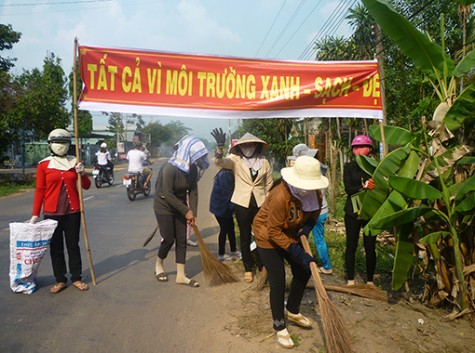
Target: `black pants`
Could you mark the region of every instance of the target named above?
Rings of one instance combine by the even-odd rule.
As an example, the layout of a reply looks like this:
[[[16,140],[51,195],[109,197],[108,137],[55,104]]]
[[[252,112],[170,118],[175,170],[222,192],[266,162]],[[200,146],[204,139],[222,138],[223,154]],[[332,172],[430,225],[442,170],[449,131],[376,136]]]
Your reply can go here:
[[[61,282],[66,283],[67,281],[66,275],[67,271],[64,249],[64,242],[65,242],[68,255],[68,264],[72,282],[79,281],[82,279],[82,263],[79,243],[80,237],[81,214],[78,212],[59,216],[45,215],[44,219],[52,219],[58,221],[58,224],[53,234],[50,245],[50,250],[53,272],[56,282]]]
[[[215,216],[217,220],[220,227],[220,231],[218,237],[218,255],[225,255],[225,249],[226,239],[230,240],[229,241],[230,249],[231,253],[236,251],[236,238],[234,226],[234,221],[233,217],[225,217]]]
[[[240,233],[240,245],[242,257],[243,264],[246,272],[252,272],[255,262],[255,261],[251,253],[250,246],[252,239],[252,224],[253,220],[259,209],[253,196],[252,195],[251,200],[249,207],[243,207],[235,204],[235,213]],[[260,261],[257,259],[257,265],[261,268]]]
[[[354,280],[355,268],[355,258],[360,232],[360,231],[368,222],[359,220],[357,218],[345,215],[346,243],[346,248],[345,257],[347,276],[347,280]],[[376,236],[363,236],[364,247],[366,258],[366,263],[367,281],[373,282],[376,265]]]
[[[291,283],[286,306],[288,311],[297,315],[300,311],[300,306],[306,286],[311,274],[309,269],[304,268],[302,265],[293,260],[287,252],[280,248],[276,249],[266,249],[258,248],[260,258],[267,271],[270,290],[270,303],[273,320],[273,326],[276,332],[286,328],[284,316],[285,284],[285,272],[284,257],[290,265],[293,277]]]
[[[176,259],[176,263],[182,264],[186,264],[186,249],[187,245],[186,240],[186,217],[180,214],[170,215],[159,215],[155,213],[156,218],[158,223],[161,235],[163,239],[158,250],[158,257],[161,259],[165,259],[173,245],[176,241],[175,251]]]

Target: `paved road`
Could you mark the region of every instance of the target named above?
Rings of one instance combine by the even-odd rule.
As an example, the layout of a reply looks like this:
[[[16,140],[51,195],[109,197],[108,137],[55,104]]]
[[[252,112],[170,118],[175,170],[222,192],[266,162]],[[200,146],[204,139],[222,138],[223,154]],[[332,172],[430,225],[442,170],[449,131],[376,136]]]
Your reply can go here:
[[[173,251],[165,262],[165,269],[170,272],[170,283],[158,283],[153,276],[154,265],[160,237],[158,233],[146,248],[142,247],[143,241],[156,225],[152,208],[153,194],[148,198],[139,195],[134,202],[128,200],[124,189],[119,183],[123,170],[117,170],[115,186],[96,189],[93,184],[91,189],[83,192],[87,229],[97,284],[87,292],[80,292],[71,286],[57,295],[50,295],[49,288],[54,282],[48,253],[41,264],[37,280],[40,289],[31,295],[13,293],[9,286],[9,223],[13,221],[24,221],[30,218],[33,191],[0,198],[0,342],[0,353],[61,352],[257,352],[263,350],[254,345],[243,345],[243,340],[230,335],[223,327],[231,318],[226,316],[225,307],[217,308],[216,304],[220,298],[216,287],[209,287],[202,274],[200,257],[198,248],[188,248],[186,274],[202,283],[200,289],[176,285],[174,281],[176,270]],[[208,211],[209,194],[216,169],[211,168],[205,174],[199,185],[200,191],[198,225],[211,251],[216,252],[217,223]],[[82,243],[84,279],[91,283],[91,274],[84,245]],[[161,163],[155,163],[153,182]],[[242,282],[228,286],[243,286]]]

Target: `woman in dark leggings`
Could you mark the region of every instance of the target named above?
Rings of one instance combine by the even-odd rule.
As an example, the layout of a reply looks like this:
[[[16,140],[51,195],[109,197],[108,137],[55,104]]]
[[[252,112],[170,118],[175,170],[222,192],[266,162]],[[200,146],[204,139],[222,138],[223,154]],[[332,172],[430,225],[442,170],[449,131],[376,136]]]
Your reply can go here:
[[[374,187],[374,182],[370,175],[361,169],[355,160],[344,165],[344,182],[345,190],[348,196],[345,207],[346,250],[345,255],[345,260],[347,276],[347,285],[355,285],[354,277],[355,273],[355,256],[359,239],[360,231],[366,225],[367,221],[363,221],[358,218],[358,210],[354,210],[351,199],[352,196],[364,190],[372,190]],[[364,236],[364,246],[366,257],[367,285],[373,285],[373,280],[376,264],[376,236]],[[371,152],[372,146],[372,141],[368,136],[362,135],[357,135],[352,142],[352,151],[355,156],[362,155],[368,156]]]
[[[270,303],[273,321],[273,327],[276,332],[278,344],[285,348],[292,348],[294,343],[286,327],[286,321],[290,321],[301,327],[312,328],[312,321],[300,313],[300,306],[306,285],[310,277],[309,263],[316,261],[311,255],[306,253],[299,243],[301,234],[308,236],[320,214],[322,202],[322,194],[320,190],[328,187],[328,179],[321,176],[319,160],[308,156],[301,156],[296,159],[294,166],[281,169],[282,181],[272,189],[256,216],[253,223],[254,233],[260,258],[267,271],[270,290]],[[293,275],[286,306],[284,302],[285,298],[285,259],[289,264]]]

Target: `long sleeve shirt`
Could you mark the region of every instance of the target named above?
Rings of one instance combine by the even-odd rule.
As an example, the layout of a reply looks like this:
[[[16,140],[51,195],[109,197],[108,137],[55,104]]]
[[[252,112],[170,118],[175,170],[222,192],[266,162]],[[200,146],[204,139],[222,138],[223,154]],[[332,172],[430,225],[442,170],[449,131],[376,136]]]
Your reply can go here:
[[[79,212],[80,208],[79,193],[77,187],[77,175],[75,167],[65,171],[61,170],[48,168],[50,161],[44,161],[38,165],[36,173],[36,188],[34,198],[32,216],[39,216],[42,208],[44,213],[52,214],[57,212],[58,202],[63,184],[64,184],[69,203],[70,210],[73,212]],[[81,185],[83,189],[89,189],[91,182],[87,174],[81,175]]]

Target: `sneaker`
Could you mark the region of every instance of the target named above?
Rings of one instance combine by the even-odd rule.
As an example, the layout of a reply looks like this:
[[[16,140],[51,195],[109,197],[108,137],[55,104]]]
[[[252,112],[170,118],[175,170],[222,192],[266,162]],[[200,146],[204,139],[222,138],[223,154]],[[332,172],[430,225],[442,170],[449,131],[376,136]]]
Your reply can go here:
[[[242,257],[240,252],[239,251],[235,251],[230,253],[230,256],[234,262],[235,261],[240,260]]]
[[[324,274],[328,275],[332,275],[333,274],[333,270],[331,269],[326,269],[323,267],[318,267],[318,272]]]
[[[188,246],[197,247],[198,245],[198,243],[194,241],[190,240],[192,239],[187,239],[187,244]]]
[[[218,255],[218,261],[223,262],[227,261],[231,261],[231,257],[229,255],[225,254],[223,255]]]

